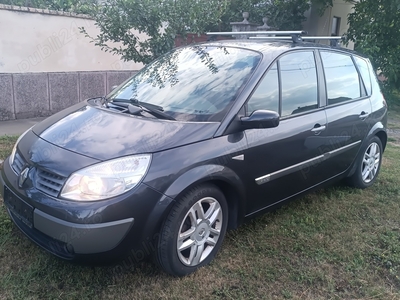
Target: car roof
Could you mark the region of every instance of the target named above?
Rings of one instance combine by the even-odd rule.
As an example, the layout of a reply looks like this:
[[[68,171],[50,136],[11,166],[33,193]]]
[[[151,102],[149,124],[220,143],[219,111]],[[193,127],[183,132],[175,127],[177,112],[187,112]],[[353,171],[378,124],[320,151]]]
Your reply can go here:
[[[336,47],[331,46],[317,43],[307,42],[295,42],[282,40],[278,40],[236,39],[229,39],[225,40],[211,41],[199,43],[204,46],[227,47],[233,47],[252,50],[264,53],[274,52],[278,54],[294,49],[316,49],[333,50],[338,51],[345,52],[349,54],[365,57],[365,56],[352,50],[346,48]]]

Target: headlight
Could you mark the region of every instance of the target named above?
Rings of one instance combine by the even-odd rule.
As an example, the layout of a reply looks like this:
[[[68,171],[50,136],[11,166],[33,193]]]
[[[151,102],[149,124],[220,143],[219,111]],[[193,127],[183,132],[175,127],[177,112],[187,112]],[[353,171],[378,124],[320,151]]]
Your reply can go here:
[[[147,154],[145,155],[138,155],[121,158],[99,163],[89,167],[80,170],[72,174],[68,179],[61,192],[61,197],[72,200],[85,201],[101,200],[122,194],[130,190],[139,183],[146,173],[151,161],[151,155]]]
[[[16,143],[15,143],[10,156],[9,161],[11,168],[13,168],[12,166],[14,162],[16,152],[17,148],[18,145],[21,139],[31,130],[33,126],[31,127],[22,134],[20,136],[17,140]]]

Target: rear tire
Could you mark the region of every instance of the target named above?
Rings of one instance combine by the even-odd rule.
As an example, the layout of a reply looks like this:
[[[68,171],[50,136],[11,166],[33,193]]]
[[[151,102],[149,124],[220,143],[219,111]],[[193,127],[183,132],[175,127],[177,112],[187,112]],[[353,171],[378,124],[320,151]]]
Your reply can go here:
[[[224,195],[215,185],[209,184],[205,184],[194,188],[180,198],[172,209],[165,221],[161,229],[158,248],[157,246],[157,261],[161,268],[168,273],[175,276],[185,276],[195,271],[199,268],[210,263],[220,248],[226,232],[228,221],[228,208]]]
[[[362,189],[366,188],[372,185],[376,180],[379,173],[381,164],[382,158],[383,149],[381,141],[377,136],[373,136],[368,142],[366,146],[365,145],[357,158],[356,165],[356,169],[353,175],[348,178],[348,184],[351,186]]]

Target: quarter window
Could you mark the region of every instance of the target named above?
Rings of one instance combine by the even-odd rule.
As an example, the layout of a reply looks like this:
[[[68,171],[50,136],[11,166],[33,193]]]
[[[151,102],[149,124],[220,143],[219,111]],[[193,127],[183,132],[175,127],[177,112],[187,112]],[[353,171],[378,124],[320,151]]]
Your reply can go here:
[[[354,57],[357,65],[361,74],[367,93],[368,96],[371,95],[372,91],[371,83],[371,79],[367,62],[365,60],[358,57]]]
[[[330,52],[321,52],[322,60],[325,74],[328,100],[328,105],[331,105],[361,97],[359,76],[357,71],[350,56],[342,54]]]
[[[251,97],[248,103],[248,114],[250,114],[256,110],[271,110],[279,113],[279,86],[277,65],[275,62],[273,65],[264,77],[259,85]]]
[[[282,86],[282,109],[281,116],[285,116],[303,112],[314,109],[318,107],[318,91],[316,66],[313,52],[305,51],[293,52],[282,57],[279,61]]]

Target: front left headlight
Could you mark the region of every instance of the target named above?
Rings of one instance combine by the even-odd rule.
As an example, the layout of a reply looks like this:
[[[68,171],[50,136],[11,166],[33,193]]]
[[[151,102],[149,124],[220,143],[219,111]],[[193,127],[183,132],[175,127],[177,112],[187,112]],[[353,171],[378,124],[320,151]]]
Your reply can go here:
[[[31,127],[19,136],[19,137],[14,145],[14,146],[10,155],[9,162],[10,165],[13,170],[14,170],[13,164],[14,164],[15,157],[17,149],[17,147],[22,138],[33,128],[33,126]]]
[[[61,197],[71,200],[82,201],[89,201],[106,199],[112,197],[125,193],[135,187],[142,179],[147,172],[149,166],[151,161],[151,154],[137,155],[120,158],[100,163],[94,165],[80,170],[72,174],[68,179],[61,192]]]

